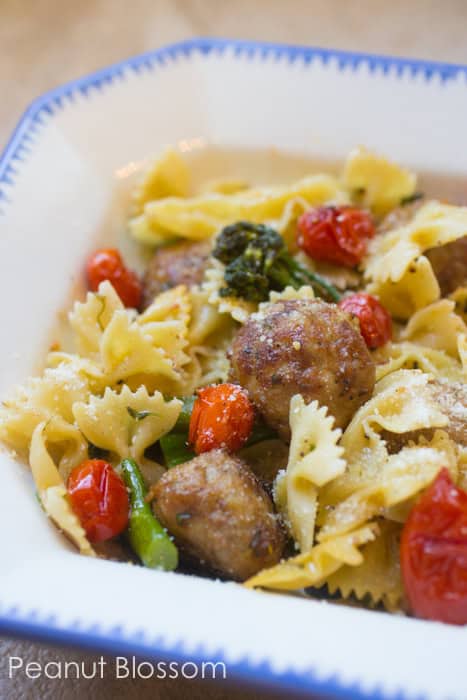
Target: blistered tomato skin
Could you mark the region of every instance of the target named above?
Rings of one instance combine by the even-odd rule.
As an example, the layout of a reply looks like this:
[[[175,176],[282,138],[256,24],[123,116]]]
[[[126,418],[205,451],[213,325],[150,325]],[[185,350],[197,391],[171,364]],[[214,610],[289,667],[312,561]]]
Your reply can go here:
[[[358,320],[361,333],[369,349],[375,349],[384,345],[392,338],[392,320],[390,315],[381,303],[374,297],[368,294],[361,292],[345,297],[339,304],[342,310]]]
[[[88,259],[86,266],[86,273],[89,289],[92,291],[97,291],[100,283],[107,280],[112,284],[119,296],[125,306],[129,308],[139,308],[141,303],[142,295],[142,285],[136,273],[126,267],[118,250],[114,249],[99,249],[92,254]]]
[[[69,476],[67,486],[70,503],[82,526],[90,542],[94,543],[107,540],[120,534],[127,527],[129,515],[129,498],[124,482],[108,462],[97,460],[87,460],[73,469]]]
[[[412,510],[403,530],[401,542],[401,569],[406,592],[413,614],[422,618],[460,625],[467,624],[467,493],[455,486],[447,469],[443,469],[429,488],[422,496]]]
[[[323,206],[306,211],[298,220],[297,244],[307,255],[316,260],[349,267],[354,267],[359,264],[366,252],[368,240],[374,236],[375,228],[370,214],[365,210],[349,206]]]
[[[252,431],[254,420],[254,409],[245,390],[234,384],[226,383],[200,389],[194,404],[189,427],[189,441],[197,454],[220,448],[224,448],[232,452],[239,450],[247,441]]]

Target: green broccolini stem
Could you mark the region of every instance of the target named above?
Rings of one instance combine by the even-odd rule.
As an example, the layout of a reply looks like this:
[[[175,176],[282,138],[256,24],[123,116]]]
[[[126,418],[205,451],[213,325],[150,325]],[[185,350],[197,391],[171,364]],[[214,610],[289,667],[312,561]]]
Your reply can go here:
[[[122,476],[129,492],[131,510],[127,532],[130,545],[146,567],[171,571],[177,568],[178,562],[178,550],[163,527],[154,516],[149,505],[145,500],[146,490],[142,476],[139,469],[133,459],[123,459],[121,466]]]
[[[160,439],[160,445],[164,458],[165,466],[169,469],[190,460],[196,456],[195,452],[187,445],[188,437],[188,430],[184,432],[178,432],[174,430],[167,434]]]
[[[195,396],[191,396],[184,399],[182,408],[176,423],[172,430],[167,434],[160,438],[159,444],[163,454],[165,465],[168,469],[188,461],[196,456],[194,452],[188,445],[188,437],[189,427]]]
[[[309,281],[316,294],[328,301],[337,303],[341,300],[341,295],[338,291],[335,286],[328,282],[320,275],[309,271],[292,258],[290,258],[290,262],[294,278],[297,280],[298,284],[297,288]]]

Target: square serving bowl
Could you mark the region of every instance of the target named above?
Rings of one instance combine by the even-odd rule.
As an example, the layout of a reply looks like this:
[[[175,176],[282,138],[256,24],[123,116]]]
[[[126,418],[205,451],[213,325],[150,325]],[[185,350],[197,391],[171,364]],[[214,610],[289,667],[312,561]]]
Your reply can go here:
[[[124,226],[124,209],[115,198],[118,180],[167,144],[211,143],[236,148],[276,147],[292,153],[333,160],[342,159],[351,148],[361,143],[417,170],[467,177],[467,67],[307,48],[202,38],[173,45],[121,63],[54,90],[35,101],[21,119],[0,161],[0,298],[2,333],[0,372],[0,396],[34,370],[47,345],[56,311],[65,306],[84,256],[103,227],[108,233]],[[219,660],[226,664],[228,678],[240,678],[280,688],[342,698],[467,698],[467,629],[431,623],[299,597],[250,591],[236,585],[79,556],[46,519],[37,504],[29,472],[5,454],[0,454],[3,499],[0,511],[0,631],[4,633],[149,658],[184,661]]]

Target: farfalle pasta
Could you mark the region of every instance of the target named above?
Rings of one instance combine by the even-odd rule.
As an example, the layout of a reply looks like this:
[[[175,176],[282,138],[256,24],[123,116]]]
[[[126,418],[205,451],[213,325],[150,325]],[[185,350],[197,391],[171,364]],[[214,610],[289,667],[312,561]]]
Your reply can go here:
[[[62,442],[64,437],[69,438],[70,426],[61,424],[57,418],[49,421],[39,423],[32,434],[29,461],[40,501],[46,513],[55,523],[77,546],[82,554],[94,557],[94,550],[88,541],[84,530],[78,518],[69,504],[65,482],[50,454],[48,446],[51,442]],[[85,455],[79,454],[80,459]],[[74,439],[78,439],[75,434]],[[82,448],[78,448],[79,453]]]
[[[446,245],[463,238],[467,235],[467,208],[445,204],[435,201],[429,201],[420,208],[409,223],[376,237],[370,246],[370,253],[365,264],[365,276],[369,280],[368,289],[372,294],[377,294],[391,312],[399,318],[406,319],[417,310],[437,300],[440,295],[439,285],[429,259],[424,255],[426,251]]]
[[[99,249],[87,258],[83,281],[88,289],[70,306],[67,331],[53,343],[40,373],[12,391],[0,404],[0,439],[17,459],[28,462],[43,511],[83,555],[109,556],[163,570],[190,570],[243,583],[249,588],[299,592],[304,596],[330,596],[357,605],[465,624],[462,605],[453,612],[452,601],[466,596],[461,584],[467,574],[466,498],[467,480],[467,206],[437,200],[438,192],[419,192],[416,173],[360,146],[351,152],[339,173],[312,168],[295,182],[257,183],[251,171],[209,172],[202,182],[176,148],[168,148],[157,161],[149,160],[131,193],[127,223],[128,245],[140,271],[130,270],[117,249]]]
[[[213,236],[222,226],[240,219],[258,222],[280,219],[289,201],[298,198],[305,200],[308,205],[318,205],[328,202],[345,203],[348,199],[344,189],[337,179],[326,175],[317,175],[306,178],[291,186],[263,188],[254,188],[231,194],[210,193],[191,198],[170,197],[145,203],[144,214],[130,221],[130,232],[136,239],[149,244],[160,242],[165,233],[167,238],[178,236],[192,240],[201,240]]]
[[[381,520],[378,524],[378,534],[374,539],[363,546],[361,553],[363,560],[361,564],[357,566],[344,565],[327,579],[327,586],[331,594],[339,593],[344,599],[353,596],[359,600],[368,600],[372,606],[383,604],[386,609],[395,611],[399,610],[404,597],[399,558],[400,538],[402,528],[400,524],[385,520]]]
[[[314,530],[318,498],[318,489],[344,472],[347,465],[342,458],[344,450],[337,444],[342,432],[333,428],[333,418],[327,415],[326,407],[319,408],[316,401],[306,405],[299,394],[291,398],[290,407],[290,423],[292,434],[287,469],[281,480],[281,487],[283,504],[292,534],[301,551],[306,552],[312,548],[314,540]]]
[[[91,396],[87,403],[76,402],[73,406],[73,415],[79,430],[91,444],[111,452],[118,458],[132,457],[139,462],[143,460],[145,450],[173,428],[180,412],[181,402],[175,399],[166,402],[160,392],[149,395],[146,387],[142,386],[134,392],[124,385],[120,392],[106,388],[102,397]]]

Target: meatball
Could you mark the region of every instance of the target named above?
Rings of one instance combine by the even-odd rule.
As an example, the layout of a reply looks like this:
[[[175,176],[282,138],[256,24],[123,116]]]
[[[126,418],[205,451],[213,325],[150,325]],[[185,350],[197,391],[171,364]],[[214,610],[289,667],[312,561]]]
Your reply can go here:
[[[436,277],[440,286],[442,296],[450,295],[457,287],[467,284],[467,235],[459,239],[440,247],[430,249],[426,252],[426,256],[429,260],[431,264]]]
[[[198,559],[210,569],[235,580],[243,581],[262,569],[276,564],[280,559],[285,541],[280,522],[274,513],[271,500],[259,482],[243,461],[221,450],[212,450],[166,472],[152,490],[154,512],[163,525],[174,535],[176,541],[186,553]]]
[[[157,249],[148,265],[143,280],[143,309],[150,305],[156,295],[163,291],[181,284],[190,285],[201,283],[210,253],[210,242],[203,241],[201,242],[181,242]]]
[[[291,397],[299,392],[307,403],[316,400],[322,405],[327,406],[338,427],[344,428],[361,405],[371,397],[375,381],[375,365],[357,326],[338,306],[317,299],[280,301],[270,305],[265,312],[252,315],[233,341],[231,362],[233,378],[248,390],[250,397],[268,424],[279,432],[280,436],[287,441],[290,437],[289,418],[289,405]]]

